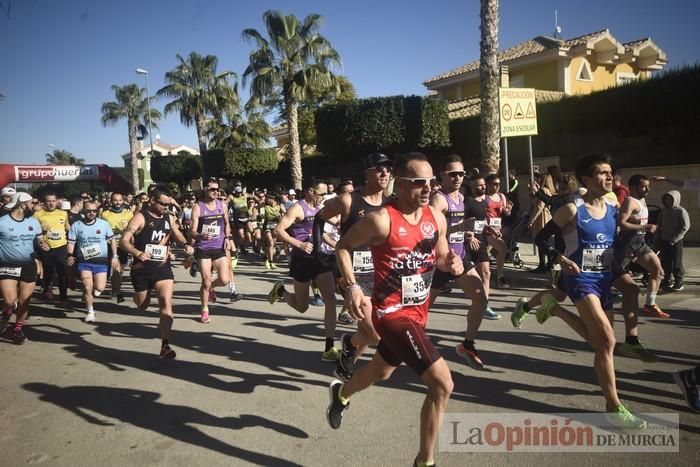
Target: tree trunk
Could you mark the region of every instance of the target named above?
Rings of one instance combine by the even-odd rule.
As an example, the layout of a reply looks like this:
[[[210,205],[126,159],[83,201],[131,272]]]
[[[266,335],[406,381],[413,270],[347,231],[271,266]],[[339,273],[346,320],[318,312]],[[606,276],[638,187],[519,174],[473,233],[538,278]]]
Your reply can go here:
[[[207,150],[207,143],[205,131],[205,127],[206,123],[204,115],[195,115],[195,121],[197,133],[199,147],[200,153],[202,157]]]
[[[497,0],[481,0],[481,7],[480,14],[481,18],[480,65],[480,107],[481,111],[480,130],[480,140],[482,163],[486,172],[490,174],[498,172],[500,165],[500,143],[498,94],[499,78],[499,67],[497,55],[498,45],[499,5]]]
[[[136,138],[136,122],[130,120],[128,124],[129,146],[130,150],[131,172],[131,178],[132,188],[135,195],[139,193],[138,159],[137,157]]]
[[[301,152],[298,129],[298,102],[291,96],[285,96],[289,142],[289,153],[291,177],[293,185],[296,190],[302,190],[302,185]]]

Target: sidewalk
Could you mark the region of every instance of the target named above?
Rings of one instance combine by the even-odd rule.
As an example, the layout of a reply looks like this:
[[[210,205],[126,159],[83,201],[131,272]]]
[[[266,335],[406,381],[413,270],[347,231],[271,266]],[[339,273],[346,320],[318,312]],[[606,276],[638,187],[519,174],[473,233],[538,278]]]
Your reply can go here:
[[[199,324],[198,283],[180,267],[176,268],[175,319],[172,346],[178,353],[176,361],[160,361],[156,309],[139,313],[130,300],[119,306],[107,299],[96,300],[97,324],[83,324],[84,309],[76,292],[72,292],[73,307],[64,311],[37,298],[32,306],[25,346],[0,342],[0,415],[0,444],[4,465],[42,464],[56,466],[96,465],[105,466],[144,465],[183,466],[214,465],[411,465],[417,451],[419,412],[426,391],[418,378],[406,367],[399,368],[390,380],[355,396],[339,431],[330,430],[324,418],[333,365],[319,361],[323,347],[323,308],[312,307],[303,315],[282,304],[269,305],[265,295],[282,272],[264,272],[261,265],[242,260],[237,272],[242,301],[228,305],[223,289],[211,310],[212,324]],[[518,290],[494,290],[491,301],[496,311],[504,312],[503,320],[483,322],[477,344],[488,371],[472,371],[453,351],[465,331],[466,300],[455,292],[439,298],[430,314],[429,335],[450,366],[456,388],[447,407],[449,413],[602,411],[605,406],[592,369],[593,356],[588,346],[557,318],[540,327],[532,315],[519,330],[513,329],[507,316],[518,297],[532,294],[540,281],[524,271],[509,271]],[[700,363],[698,270],[694,267],[686,291],[659,297],[670,320],[640,318],[640,338],[662,358],[653,364],[616,356],[618,390],[633,412],[680,412],[681,434],[680,453],[509,453],[487,454],[437,452],[436,459],[440,466],[489,465],[696,465],[700,448],[700,415],[689,412],[670,373]],[[624,337],[619,316],[615,329],[618,340]],[[337,336],[353,328],[339,325]],[[523,253],[533,251],[523,244]]]

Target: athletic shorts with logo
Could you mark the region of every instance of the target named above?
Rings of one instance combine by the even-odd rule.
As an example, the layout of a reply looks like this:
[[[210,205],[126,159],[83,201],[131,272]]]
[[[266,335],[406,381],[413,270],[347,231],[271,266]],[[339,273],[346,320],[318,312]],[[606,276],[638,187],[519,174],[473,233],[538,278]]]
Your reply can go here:
[[[434,347],[425,332],[425,328],[408,317],[402,316],[398,311],[396,316],[387,315],[380,319],[373,319],[374,326],[381,339],[376,350],[384,360],[391,365],[397,367],[403,362],[420,376],[435,362],[442,357]]]
[[[37,269],[35,261],[30,261],[32,262],[17,264],[19,263],[0,263],[0,280],[11,280],[34,283],[37,279]]]

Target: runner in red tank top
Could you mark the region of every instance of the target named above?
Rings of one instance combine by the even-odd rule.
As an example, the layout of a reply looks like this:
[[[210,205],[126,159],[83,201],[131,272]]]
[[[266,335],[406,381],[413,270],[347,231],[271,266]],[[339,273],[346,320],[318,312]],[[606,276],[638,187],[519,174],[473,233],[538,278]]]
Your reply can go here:
[[[370,245],[375,269],[374,286],[372,296],[372,320],[381,340],[371,362],[361,368],[344,384],[336,379],[329,387],[331,402],[327,410],[328,423],[335,429],[340,427],[342,416],[349,403],[348,398],[379,381],[387,379],[403,361],[414,370],[429,388],[421,413],[420,444],[415,462],[433,466],[433,452],[444,411],[453,388],[452,378],[448,367],[425,333],[432,276],[436,268],[458,276],[464,273],[461,258],[449,249],[445,235],[447,222],[440,212],[429,206],[433,170],[422,153],[408,153],[398,159],[395,170],[398,188],[398,199],[386,207],[363,218],[342,237],[336,247],[338,265],[350,313],[363,320],[362,290],[355,280],[350,252],[364,245]]]
[[[504,273],[504,268],[507,246],[502,238],[502,231],[501,222],[502,218],[510,214],[512,206],[511,202],[506,200],[505,194],[499,192],[500,186],[500,180],[497,174],[492,174],[486,177],[486,188],[487,188],[485,201],[487,214],[487,218],[489,226],[486,237],[488,245],[492,247],[496,252],[496,286],[499,288],[508,288],[510,287],[505,278]]]

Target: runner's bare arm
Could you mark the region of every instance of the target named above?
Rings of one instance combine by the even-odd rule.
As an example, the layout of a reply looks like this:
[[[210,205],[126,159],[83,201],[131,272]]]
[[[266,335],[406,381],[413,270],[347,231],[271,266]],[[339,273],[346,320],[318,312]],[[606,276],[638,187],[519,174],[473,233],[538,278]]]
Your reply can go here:
[[[194,245],[195,240],[201,239],[203,238],[201,233],[198,233],[199,223],[200,209],[198,204],[196,204],[192,207],[192,211],[190,225],[190,234],[192,245]]]
[[[639,212],[639,209],[635,207],[630,197],[627,197],[623,202],[618,212],[618,224],[621,230],[630,231],[635,231],[640,229],[640,225],[629,222],[629,217]]]
[[[140,233],[145,224],[145,219],[142,213],[137,211],[129,222],[125,230],[119,243],[119,247],[123,250],[135,257],[139,257],[142,255],[150,256],[145,253],[140,251],[133,246],[134,235]]]
[[[303,249],[303,243],[291,237],[286,231],[288,228],[296,222],[303,220],[304,213],[302,208],[297,202],[287,210],[275,229],[276,234],[280,240],[293,246],[298,248]]]
[[[553,221],[561,228],[563,233],[565,233],[573,228],[576,228],[575,222],[576,214],[577,214],[576,207],[573,203],[568,203],[556,210],[553,216]],[[550,251],[547,252],[558,255],[558,261],[562,268],[562,270],[565,274],[576,275],[580,273],[580,269],[576,263],[567,258],[563,255],[559,255],[559,252],[550,247]]]
[[[340,215],[341,219],[345,219],[349,216],[351,203],[351,199],[350,195],[346,193],[336,197],[324,203],[324,207],[319,212],[319,214],[323,220],[327,221],[332,218]]]
[[[431,206],[444,215],[448,210],[449,208],[445,197],[436,193],[432,197],[430,201],[430,206]],[[464,223],[460,221],[460,223],[453,225],[447,227],[446,234],[449,235],[455,232],[462,231],[464,227]]]
[[[365,245],[378,245],[383,243],[388,238],[390,231],[390,221],[388,211],[383,208],[362,218],[345,233],[340,239],[336,245],[336,255],[338,267],[341,276],[349,283],[354,283],[355,281],[352,264],[351,251]]]

